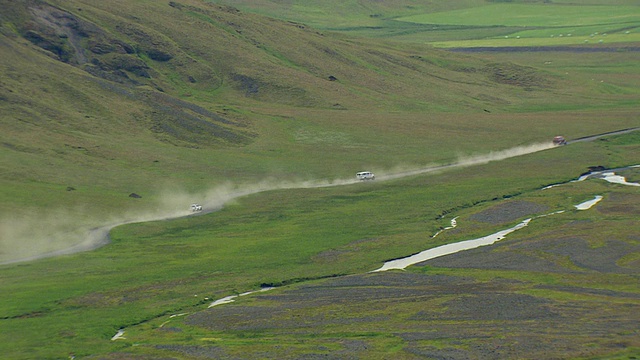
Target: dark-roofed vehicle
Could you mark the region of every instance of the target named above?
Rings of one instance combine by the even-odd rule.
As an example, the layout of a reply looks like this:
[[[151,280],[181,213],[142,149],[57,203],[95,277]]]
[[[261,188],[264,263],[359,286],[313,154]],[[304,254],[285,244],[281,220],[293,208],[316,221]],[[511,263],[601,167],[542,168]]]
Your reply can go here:
[[[562,145],[566,145],[567,143],[566,139],[562,136],[555,136],[553,140],[553,144],[557,146]]]

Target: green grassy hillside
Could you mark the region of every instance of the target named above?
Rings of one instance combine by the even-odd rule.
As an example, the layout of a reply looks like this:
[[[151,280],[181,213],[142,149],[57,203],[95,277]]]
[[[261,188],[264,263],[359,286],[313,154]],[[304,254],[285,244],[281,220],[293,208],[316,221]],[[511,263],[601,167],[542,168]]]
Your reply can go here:
[[[325,279],[368,272],[388,260],[446,243],[472,238],[500,230],[512,223],[474,221],[474,216],[510,200],[536,203],[539,209],[568,211],[513,239],[528,244],[554,239],[554,228],[567,237],[574,235],[607,254],[632,249],[614,260],[620,270],[583,269],[582,254],[558,255],[555,250],[507,248],[504,253],[532,256],[581,275],[570,279],[538,269],[518,268],[515,272],[436,265],[411,272],[472,278],[504,293],[529,295],[557,310],[560,318],[578,318],[597,304],[613,303],[610,320],[637,310],[637,281],[636,188],[590,180],[541,194],[540,187],[572,180],[592,166],[617,167],[640,163],[638,132],[541,151],[500,161],[385,181],[310,189],[308,181],[328,183],[352,179],[356,171],[371,170],[381,177],[533,144],[549,143],[556,134],[571,139],[639,126],[640,68],[637,64],[637,2],[621,0],[606,3],[613,12],[625,8],[615,26],[613,51],[584,52],[563,48],[557,51],[451,52],[431,46],[514,46],[517,36],[535,46],[555,44],[550,31],[568,28],[602,1],[592,0],[579,7],[568,1],[552,1],[573,11],[564,24],[552,24],[542,2],[465,0],[453,1],[288,1],[238,1],[0,0],[0,263],[62,249],[82,241],[91,228],[137,219],[139,223],[113,228],[109,245],[93,251],[0,266],[0,309],[0,354],[15,359],[102,358],[292,358],[329,354],[378,358],[412,358],[423,351],[437,357],[446,349],[463,358],[486,338],[514,349],[505,358],[632,356],[640,346],[623,326],[609,342],[595,331],[581,337],[569,327],[562,342],[577,338],[593,352],[560,348],[528,353],[515,345],[527,332],[520,327],[511,338],[488,332],[461,342],[454,336],[415,339],[399,331],[408,319],[420,318],[420,301],[399,302],[392,316],[354,297],[349,305],[374,331],[349,320],[341,325],[318,320],[326,315],[303,309],[288,317],[278,307],[277,323],[317,328],[317,334],[263,327],[258,316],[244,328],[221,330],[169,317],[178,314],[201,314],[212,300],[270,285],[285,285],[278,294]],[[228,203],[222,211],[175,220],[143,222],[187,210],[196,201],[212,209],[241,190],[251,194]],[[473,14],[515,11],[513,6],[526,7],[536,23],[504,23],[500,17],[483,16],[484,24],[473,23]],[[601,212],[577,213],[572,206],[600,194],[606,198]],[[464,226],[431,240],[456,215]],[[597,32],[601,17],[599,13],[575,35]],[[451,326],[450,318],[406,330],[418,334],[419,328]],[[576,291],[565,295],[546,290],[552,286],[570,287]],[[631,181],[639,181],[636,167],[622,172]],[[126,328],[127,339],[110,341],[119,328]],[[429,301],[429,306],[448,303],[451,294]],[[261,311],[240,304],[241,316]],[[472,328],[481,322],[461,320],[455,325]],[[335,319],[345,319],[345,312],[328,307]],[[434,29],[433,17],[450,20]],[[543,345],[553,342],[552,335],[538,339]],[[624,293],[609,299],[604,290]]]
[[[595,106],[607,108],[630,102],[638,94],[626,78],[600,83],[591,81],[598,73],[567,79],[564,69],[538,69],[505,61],[490,61],[436,51],[427,47],[337,38],[297,23],[275,20],[201,2],[130,4],[19,1],[3,3],[2,28],[3,151],[7,156],[3,181],[33,184],[35,193],[39,184],[80,189],[89,183],[113,191],[135,192],[160,177],[171,185],[174,179],[190,189],[226,179],[245,179],[272,174],[326,174],[325,163],[313,165],[312,155],[321,143],[332,145],[321,152],[346,173],[372,162],[387,166],[397,162],[426,163],[476,149],[451,149],[450,154],[414,154],[422,149],[427,132],[436,138],[428,141],[438,150],[453,136],[440,134],[441,113],[456,113],[477,123],[518,121],[518,116],[502,114],[536,109],[567,110]],[[506,129],[505,144],[493,144],[490,148],[509,145],[540,139],[568,130],[545,114],[538,131],[516,126]],[[620,59],[605,72],[627,72],[633,54],[616,54]],[[406,150],[387,158],[369,155],[371,151],[389,155],[388,149],[380,149],[381,143]],[[465,136],[494,136],[461,119],[468,126]],[[388,132],[386,126],[397,127],[394,118],[407,122],[396,132]],[[25,194],[14,199],[28,205],[36,199]],[[281,153],[300,154],[302,158],[282,160]],[[616,128],[624,124],[606,124],[603,129]],[[354,145],[358,149],[350,156],[344,156]],[[368,122],[366,127],[359,126],[358,117]],[[232,160],[228,152],[243,155]],[[501,115],[488,116],[487,110]]]
[[[572,54],[543,68],[520,64],[522,59],[484,59],[434,50],[428,47],[332,36],[298,23],[275,20],[201,2],[111,6],[107,3],[5,2],[2,18],[2,141],[3,163],[1,201],[4,223],[20,223],[6,237],[33,230],[29,219],[50,218],[38,209],[56,209],[74,219],[56,229],[64,234],[80,220],[91,226],[101,225],[105,218],[120,217],[124,209],[133,212],[161,207],[167,192],[184,193],[184,202],[197,201],[198,193],[222,183],[251,183],[264,178],[295,180],[344,178],[363,168],[391,169],[451,161],[461,155],[483,152],[546,140],[558,133],[569,133],[576,137],[634,125],[637,69],[632,61],[634,53],[615,53],[615,62],[605,64],[597,57],[574,65]],[[57,248],[56,243],[31,245],[29,253]],[[1,257],[12,258],[10,247],[5,244]],[[142,195],[142,200],[128,197],[131,193]]]
[[[374,109],[383,113],[410,108],[423,111],[478,111],[488,102],[476,97],[487,84],[494,84],[508,101],[516,100],[519,89],[492,81],[489,68],[481,76],[456,69],[456,63],[472,64],[484,71],[484,62],[418,48],[407,49],[332,38],[298,24],[275,21],[214,6],[151,3],[148,7],[122,5],[113,10],[111,4],[54,3],[50,6],[35,2],[7,2],[3,7],[15,10],[3,16],[3,127],[4,151],[33,160],[52,157],[90,159],[102,170],[118,158],[139,170],[169,162],[176,155],[163,154],[163,147],[169,152],[197,158],[198,152],[189,149],[232,149],[251,155],[247,147],[270,141],[269,137],[290,136],[279,128],[285,123],[304,129],[305,118],[289,122],[291,109],[301,108],[327,111],[323,118],[343,117],[334,110]],[[27,171],[16,169],[14,177],[20,180],[25,176],[41,182],[37,175],[52,167],[42,163],[29,165]],[[541,74],[520,88],[535,87],[552,80]],[[158,149],[146,155],[139,149],[149,142]],[[332,122],[315,126],[329,130],[339,123]],[[264,173],[266,169],[249,169],[247,173]],[[182,161],[173,161],[168,167],[177,167]],[[85,174],[93,182],[100,176]],[[75,185],[60,179],[60,185]],[[95,171],[91,165],[85,171]]]

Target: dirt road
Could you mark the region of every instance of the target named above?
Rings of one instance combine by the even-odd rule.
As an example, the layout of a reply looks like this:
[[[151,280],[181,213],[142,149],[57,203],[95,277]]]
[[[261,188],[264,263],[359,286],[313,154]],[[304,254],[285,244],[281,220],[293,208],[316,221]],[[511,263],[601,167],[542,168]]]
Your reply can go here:
[[[109,231],[115,227],[126,224],[151,221],[175,219],[195,215],[187,211],[179,211],[167,212],[164,211],[152,214],[142,214],[133,218],[122,220],[96,228],[81,230],[86,236],[75,245],[62,249],[41,254],[1,261],[0,265],[9,264],[93,250],[109,244]],[[475,156],[461,159],[455,163],[421,168],[401,172],[376,174],[377,181],[382,181],[423,174],[444,171],[455,168],[480,165],[493,161],[497,161],[550,149],[554,147],[550,142],[524,146],[498,151],[488,154]],[[261,184],[243,189],[233,189],[225,192],[213,191],[211,197],[202,200],[203,210],[199,215],[219,210],[227,202],[237,198],[261,192],[282,189],[332,187],[358,183],[360,181],[353,178],[330,181],[311,181],[294,183]],[[568,144],[587,141],[592,141],[602,137],[623,134],[640,130],[640,126],[608,132],[570,140]],[[185,203],[185,207],[189,205]]]

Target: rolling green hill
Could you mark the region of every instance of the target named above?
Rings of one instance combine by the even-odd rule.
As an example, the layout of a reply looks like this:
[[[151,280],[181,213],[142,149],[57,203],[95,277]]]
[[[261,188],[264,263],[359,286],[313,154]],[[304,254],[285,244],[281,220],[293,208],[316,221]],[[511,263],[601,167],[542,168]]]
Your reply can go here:
[[[453,113],[469,127],[464,136],[494,137],[471,123],[520,121],[516,115],[486,117],[487,112],[527,112],[531,109],[581,109],[594,106],[609,108],[630,102],[637,94],[632,84],[607,81],[606,85],[591,81],[595,73],[567,79],[564,69],[540,69],[508,60],[488,60],[433,50],[429,47],[338,37],[295,22],[274,20],[228,7],[199,2],[151,2],[138,4],[99,2],[5,1],[2,16],[2,142],[6,169],[1,177],[12,200],[31,205],[40,196],[38,188],[52,186],[80,188],[91,183],[109,191],[136,192],[158,177],[183,183],[189,189],[230,178],[239,180],[268,175],[326,174],[324,162],[314,165],[307,155],[318,147],[312,142],[343,142],[321,152],[346,174],[372,161],[388,167],[396,162],[425,163],[450,158],[452,153],[482,150],[459,143],[460,149],[443,150],[453,136],[440,136],[440,114]],[[537,135],[513,122],[502,142],[484,148],[489,149],[545,138],[567,129],[544,115]],[[27,181],[33,188],[18,195],[10,183]],[[436,138],[428,140],[436,150],[426,155],[420,151],[428,133]],[[617,63],[626,61],[634,54],[622,54]],[[383,146],[395,147],[393,158]],[[395,118],[407,123],[398,128]],[[616,64],[614,72],[627,71]],[[290,157],[284,161],[277,153]]]
[[[327,1],[312,3],[305,1],[293,1],[283,2],[267,0],[251,1],[232,1],[218,0],[214,3],[232,4],[245,10],[280,18],[306,23],[318,28],[367,37],[391,39],[416,43],[427,43],[439,47],[520,46],[539,46],[595,44],[637,43],[640,39],[640,20],[637,1],[631,0],[604,1],[600,0],[574,2],[570,1],[520,0],[498,1],[485,0],[433,1]]]
[[[268,143],[273,136],[288,136],[280,129],[289,117],[287,108],[334,110],[372,107],[378,102],[391,109],[410,103],[421,108],[463,108],[477,101],[467,97],[458,104],[458,94],[439,91],[440,86],[419,86],[415,84],[448,83],[454,89],[459,86],[474,87],[467,73],[447,70],[434,65],[444,55],[432,55],[436,61],[413,59],[401,52],[396,55],[346,41],[331,39],[301,25],[271,20],[216,6],[153,3],[146,7],[116,7],[120,12],[106,12],[112,5],[66,4],[66,9],[39,2],[6,2],[2,7],[14,10],[3,14],[3,143],[11,171],[4,176],[5,181],[31,181],[78,188],[87,184],[109,187],[129,185],[131,191],[138,191],[136,184],[125,184],[140,176],[129,176],[131,171],[149,174],[142,181],[183,166],[177,173],[192,172],[199,177],[216,177],[216,161],[227,171],[234,171],[227,156],[215,156],[221,160],[202,159],[203,152],[194,148],[215,148],[223,153],[230,147],[248,156],[257,153],[246,146]],[[387,76],[394,73],[418,75],[412,84],[404,84],[406,77]],[[248,168],[245,176],[257,172],[263,175],[268,169]],[[126,181],[118,174],[123,165],[128,169]],[[428,76],[442,71],[457,76]],[[478,93],[484,82],[478,80],[475,86]],[[281,38],[296,39],[293,46]],[[108,173],[109,184],[101,184],[100,179],[105,180]],[[34,198],[25,198],[24,203],[32,203]],[[262,135],[267,130],[272,136]]]
[[[585,1],[582,8],[569,1],[554,0],[552,6],[564,6],[566,23],[552,24],[542,1],[268,1],[0,0],[0,263],[63,249],[78,242],[87,231],[109,224],[160,218],[159,213],[187,211],[189,203],[216,200],[205,205],[212,211],[237,192],[254,193],[227,203],[223,211],[169,221],[154,221],[115,227],[109,245],[93,251],[0,266],[0,318],[0,353],[16,359],[99,358],[299,358],[308,355],[365,356],[373,358],[417,358],[419,354],[467,356],[487,338],[499,345],[505,358],[626,356],[633,356],[640,345],[624,325],[610,340],[597,331],[579,336],[572,321],[559,342],[580,344],[576,348],[529,349],[521,347],[529,330],[506,318],[471,320],[428,312],[414,296],[390,306],[394,315],[354,295],[348,311],[322,304],[327,313],[290,303],[275,306],[280,297],[249,300],[236,308],[242,320],[225,329],[202,327],[178,314],[200,314],[212,300],[272,285],[286,285],[274,292],[289,299],[300,289],[375,269],[384,261],[439,245],[485,235],[506,228],[509,223],[476,221],[478,215],[511,200],[537,204],[530,215],[543,216],[545,211],[567,211],[562,215],[546,218],[489,257],[528,256],[562,271],[522,267],[506,269],[428,267],[410,270],[411,276],[430,275],[490,291],[546,306],[559,319],[587,319],[607,326],[637,308],[637,198],[636,188],[590,180],[543,192],[542,187],[572,180],[592,166],[621,167],[640,163],[638,132],[537,152],[500,161],[372,183],[313,188],[308,184],[336,184],[364,169],[383,176],[497,153],[524,145],[547,143],[559,133],[571,139],[639,126],[638,101],[640,94],[636,0],[606,2],[623,20],[607,22],[616,29],[604,44],[563,42],[549,35],[575,27],[575,21],[588,12],[595,17],[575,34],[590,37],[601,24],[592,9],[603,1]],[[514,11],[512,5],[526,8],[535,22],[501,21],[495,10]],[[582,257],[600,248],[618,267],[591,268]],[[476,335],[460,339],[450,334],[442,339],[423,330],[457,325]],[[576,212],[572,205],[604,194],[602,211]],[[556,233],[572,240],[584,253],[534,244],[558,241]],[[453,294],[428,299],[429,308],[456,309]],[[509,51],[448,51],[437,47],[509,46]],[[459,215],[461,225],[454,231],[430,238]],[[612,304],[609,318],[596,320],[593,309]],[[485,325],[515,327],[511,336],[492,332]],[[271,306],[278,327],[259,322]],[[621,170],[630,181],[638,181],[638,168]],[[556,344],[551,333],[536,338],[540,344]],[[109,340],[122,327],[128,339]],[[530,43],[515,51],[516,35]],[[351,293],[365,288],[357,284],[344,286]],[[482,25],[471,20],[477,13],[484,13]],[[407,282],[399,292],[414,293]],[[478,296],[471,290],[460,297]]]

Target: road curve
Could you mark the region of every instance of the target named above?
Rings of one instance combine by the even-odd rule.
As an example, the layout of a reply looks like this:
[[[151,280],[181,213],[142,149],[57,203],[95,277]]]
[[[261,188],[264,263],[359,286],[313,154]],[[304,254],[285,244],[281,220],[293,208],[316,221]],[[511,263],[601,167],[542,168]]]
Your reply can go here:
[[[10,264],[94,250],[110,243],[109,233],[114,228],[121,225],[150,221],[169,220],[217,211],[227,202],[237,198],[265,191],[287,189],[314,188],[340,186],[358,183],[358,179],[348,179],[346,180],[322,181],[311,181],[295,183],[281,183],[277,185],[259,185],[249,190],[236,190],[227,194],[214,202],[204,203],[202,212],[195,214],[188,211],[182,211],[144,216],[137,219],[123,220],[99,227],[86,230],[84,240],[72,246],[62,249],[41,254],[10,260],[1,261],[0,265]],[[381,181],[447,170],[454,168],[484,164],[493,161],[497,161],[553,148],[555,145],[548,143],[512,148],[484,155],[466,158],[451,164],[432,166],[418,169],[387,174],[376,175],[377,181]],[[607,136],[618,135],[638,131],[640,127],[633,127],[574,139],[567,141],[568,146],[574,143],[592,141]]]

